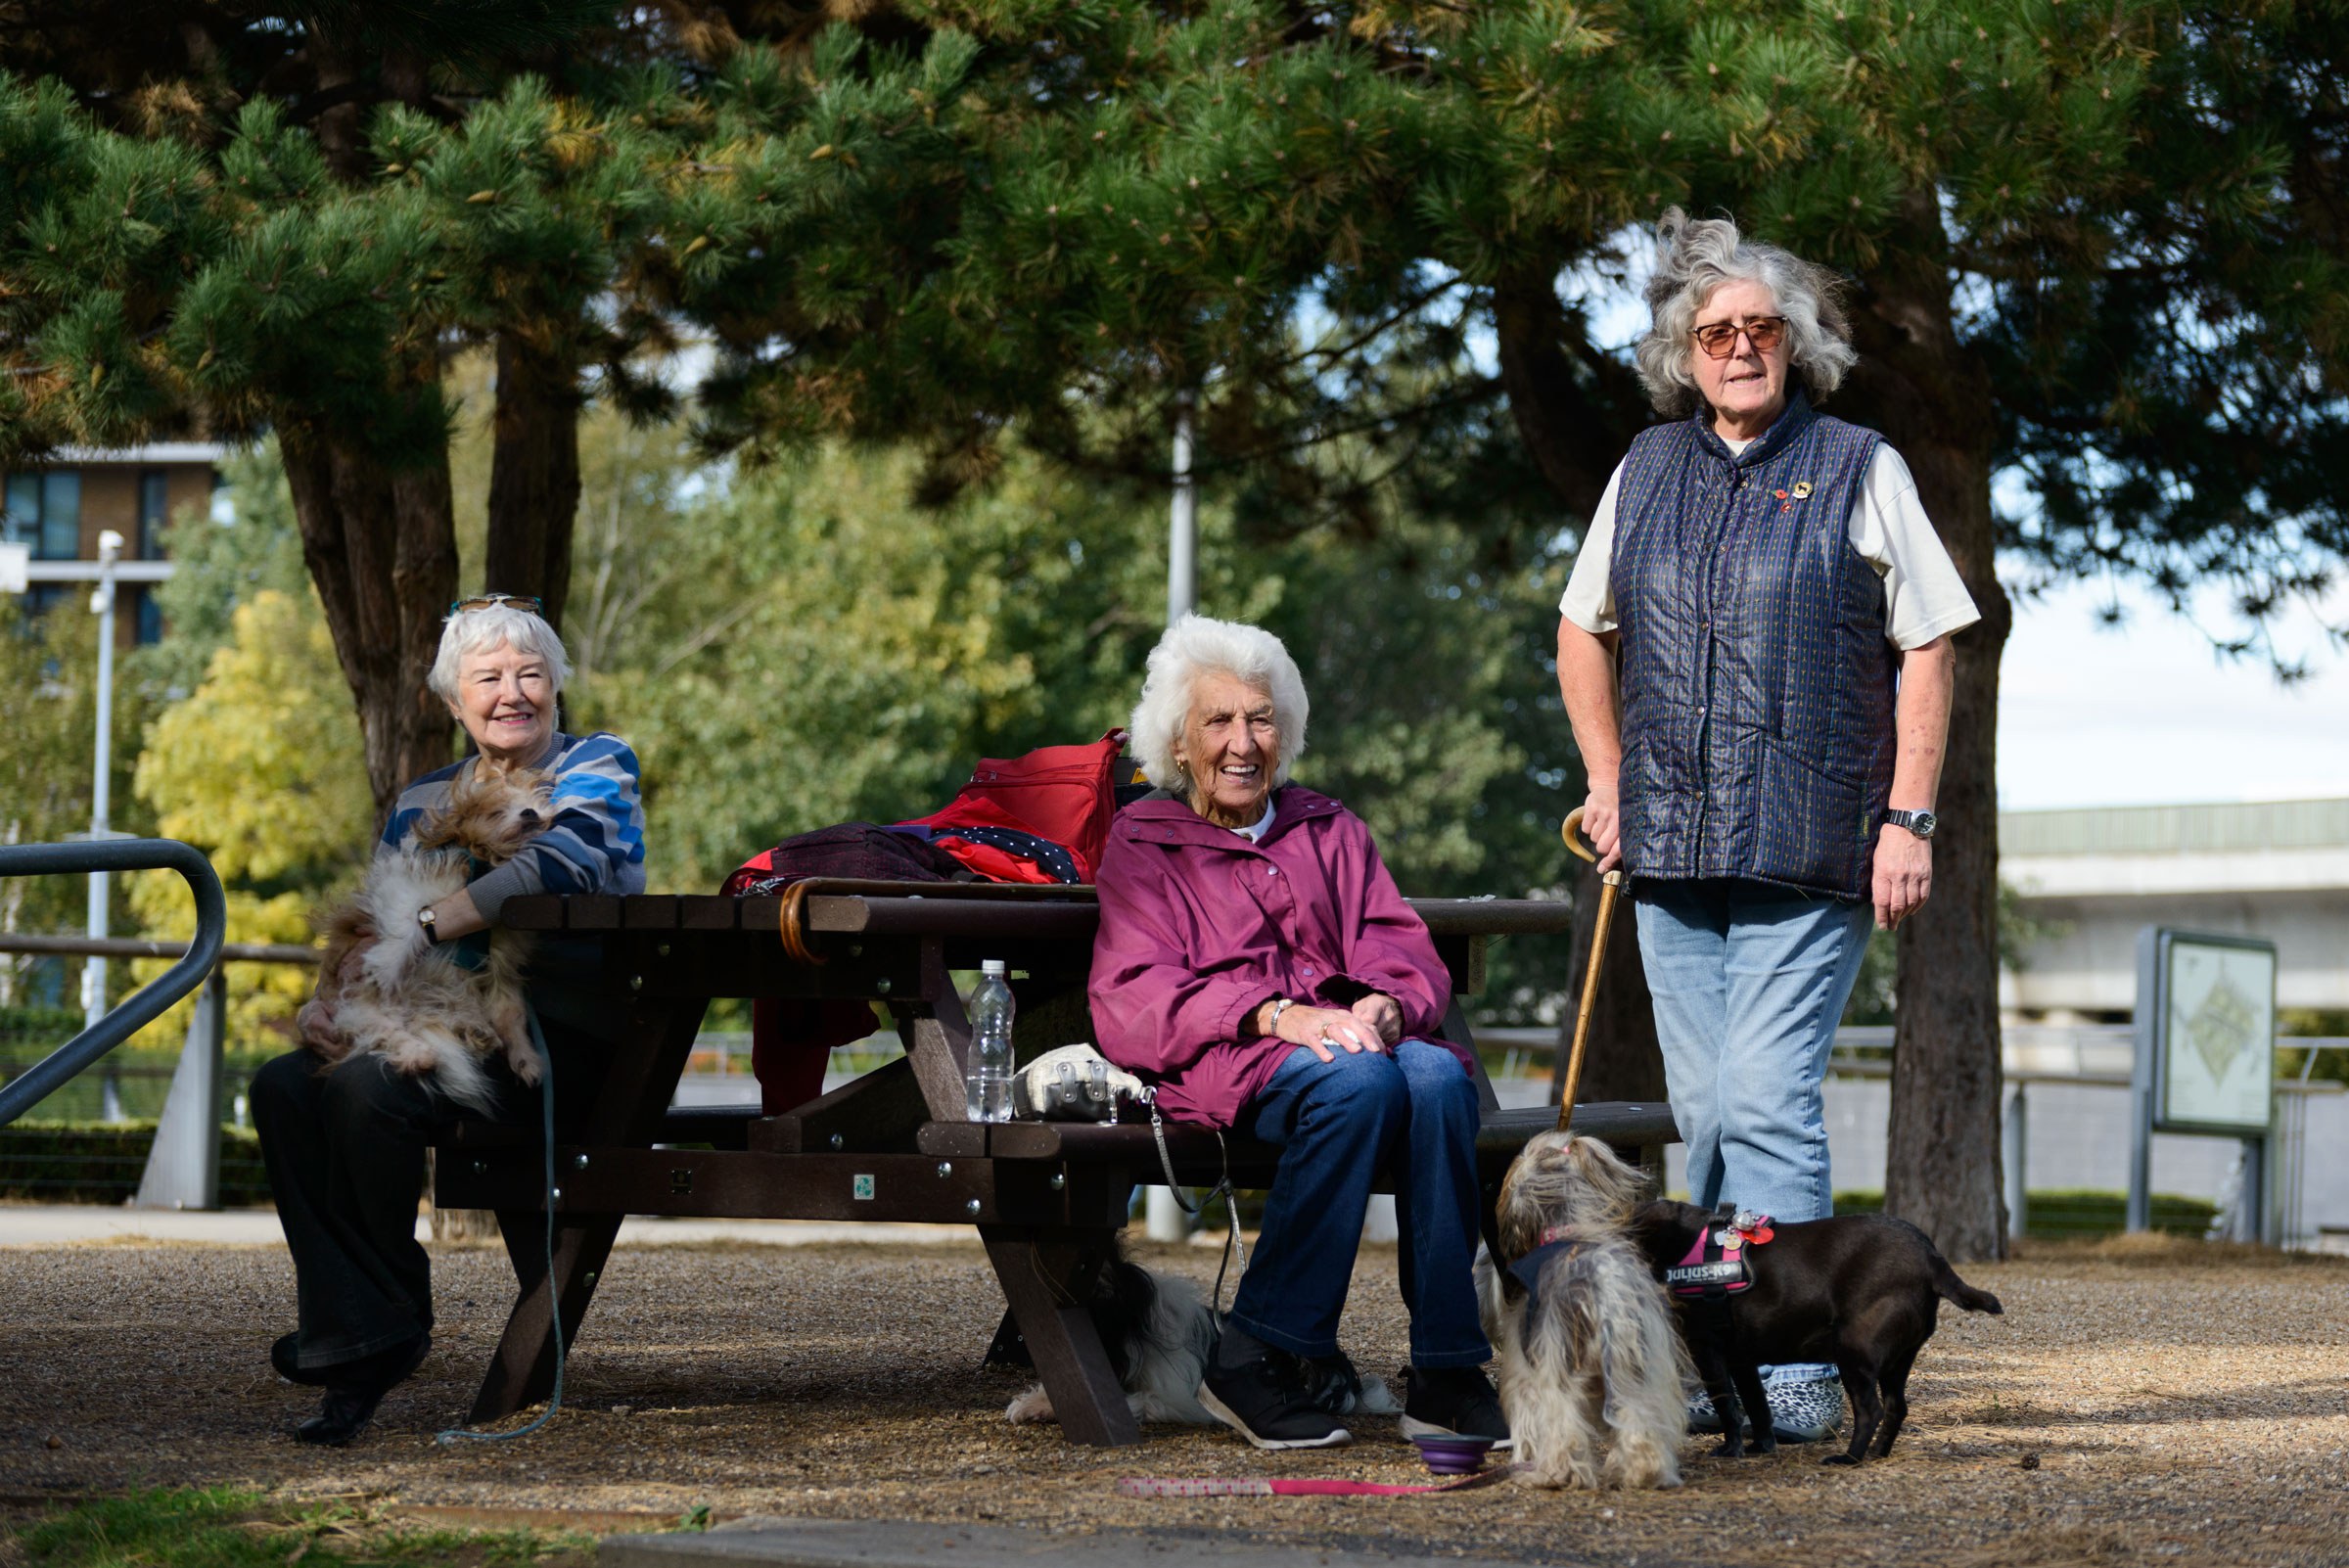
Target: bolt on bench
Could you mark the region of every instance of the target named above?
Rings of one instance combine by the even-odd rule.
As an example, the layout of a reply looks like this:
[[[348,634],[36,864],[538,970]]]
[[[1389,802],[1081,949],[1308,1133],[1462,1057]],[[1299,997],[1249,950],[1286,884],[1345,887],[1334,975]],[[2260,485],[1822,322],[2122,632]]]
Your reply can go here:
[[[598,937],[630,996],[621,1038],[578,1136],[556,1149],[553,1279],[537,1247],[509,1245],[522,1288],[471,1413],[478,1423],[544,1399],[553,1387],[555,1306],[568,1343],[576,1337],[625,1214],[975,1224],[1068,1438],[1096,1446],[1135,1443],[1140,1437],[1083,1304],[1128,1215],[1133,1187],[1166,1179],[1147,1126],[967,1122],[963,1071],[970,1031],[949,973],[1001,957],[1016,976],[1018,1054],[1092,1038],[1083,995],[1097,915],[1090,888],[808,880],[776,899],[574,896],[514,899],[504,908],[510,928]],[[672,1112],[668,1105],[711,999],[721,997],[865,998],[888,1004],[907,1054],[788,1113],[763,1117],[755,1106]],[[547,1203],[535,1130],[466,1121],[440,1142],[435,1201],[444,1206],[530,1215]],[[1448,1038],[1473,1041],[1459,998],[1481,990],[1484,947],[1496,936],[1561,936],[1571,921],[1566,904],[1538,900],[1413,899],[1453,978]],[[1500,1109],[1480,1065],[1478,1159],[1489,1213],[1505,1168],[1528,1138],[1555,1124],[1555,1108]],[[1574,1127],[1652,1164],[1677,1134],[1664,1105],[1592,1103],[1576,1108]],[[1224,1172],[1224,1151],[1207,1130],[1168,1126],[1174,1176],[1186,1185],[1211,1186]],[[1268,1186],[1277,1151],[1251,1138],[1225,1134],[1235,1185]]]

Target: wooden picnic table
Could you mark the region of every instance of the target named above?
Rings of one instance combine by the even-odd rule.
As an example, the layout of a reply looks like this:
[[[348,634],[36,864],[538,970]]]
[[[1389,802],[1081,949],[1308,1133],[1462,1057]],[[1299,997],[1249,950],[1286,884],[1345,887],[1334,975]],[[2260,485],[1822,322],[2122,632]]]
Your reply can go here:
[[[625,1214],[975,1224],[1067,1436],[1091,1445],[1133,1443],[1140,1437],[1083,1304],[1128,1217],[1133,1186],[1167,1179],[1147,1126],[968,1122],[963,1072],[970,1029],[950,975],[1000,957],[1014,974],[1019,1056],[1092,1036],[1083,996],[1098,910],[1090,888],[808,881],[780,898],[571,896],[512,899],[502,917],[514,929],[597,937],[628,998],[617,1047],[576,1138],[556,1148],[553,1278],[540,1249],[506,1230],[521,1290],[471,1414],[489,1421],[548,1397],[554,1376],[554,1302],[568,1342],[577,1333]],[[756,1105],[672,1112],[669,1103],[711,1000],[721,997],[857,998],[886,1003],[907,1053],[787,1114],[764,1116]],[[441,1142],[435,1198],[445,1206],[532,1215],[548,1206],[537,1130],[467,1121]],[[1485,945],[1503,935],[1559,939],[1571,923],[1566,904],[1543,900],[1413,899],[1454,980],[1447,1037],[1473,1042],[1459,998],[1481,990]],[[1167,1151],[1183,1185],[1212,1185],[1226,1167],[1239,1186],[1267,1186],[1277,1152],[1249,1138],[1170,1124]],[[1554,1122],[1554,1110],[1502,1111],[1480,1066],[1479,1163],[1489,1207],[1502,1171],[1526,1138]],[[1650,1159],[1677,1134],[1662,1105],[1590,1104],[1577,1108],[1575,1127]]]

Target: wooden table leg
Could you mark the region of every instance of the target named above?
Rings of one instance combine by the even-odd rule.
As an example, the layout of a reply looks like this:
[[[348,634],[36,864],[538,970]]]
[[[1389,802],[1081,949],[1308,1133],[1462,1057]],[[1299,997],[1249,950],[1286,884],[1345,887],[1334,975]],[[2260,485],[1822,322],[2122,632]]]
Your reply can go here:
[[[544,1232],[520,1215],[499,1215],[520,1292],[468,1419],[476,1423],[498,1418],[547,1398],[553,1390],[557,1301],[566,1348],[575,1342],[623,1217],[562,1213],[559,1208],[546,1219],[555,1225],[552,1280],[545,1277]],[[648,1147],[673,1094],[708,1006],[706,998],[635,1001],[576,1139],[589,1146]]]
[[[1113,1254],[1116,1233],[1107,1230],[1076,1240],[1039,1240],[1033,1231],[1018,1227],[981,1226],[988,1255],[1065,1435],[1070,1441],[1096,1446],[1127,1446],[1140,1442],[1140,1431],[1087,1309],[1094,1278]]]
[[[496,1419],[548,1398],[553,1389],[555,1362],[551,1302],[560,1299],[566,1347],[575,1341],[622,1222],[622,1216],[561,1216],[555,1230],[552,1286],[546,1276],[541,1227],[522,1221],[539,1218],[534,1214],[499,1217],[522,1289],[468,1418],[474,1424]]]

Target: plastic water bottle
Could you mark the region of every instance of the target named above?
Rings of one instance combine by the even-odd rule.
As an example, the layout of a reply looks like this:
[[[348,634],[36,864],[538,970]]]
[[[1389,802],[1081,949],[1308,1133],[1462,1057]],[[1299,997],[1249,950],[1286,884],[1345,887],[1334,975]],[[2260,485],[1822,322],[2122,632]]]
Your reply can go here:
[[[983,962],[983,978],[973,997],[971,1012],[971,1044],[966,1073],[967,1114],[971,1122],[1002,1123],[1012,1119],[1013,1023],[1016,1003],[1005,979],[1005,962],[992,959]]]

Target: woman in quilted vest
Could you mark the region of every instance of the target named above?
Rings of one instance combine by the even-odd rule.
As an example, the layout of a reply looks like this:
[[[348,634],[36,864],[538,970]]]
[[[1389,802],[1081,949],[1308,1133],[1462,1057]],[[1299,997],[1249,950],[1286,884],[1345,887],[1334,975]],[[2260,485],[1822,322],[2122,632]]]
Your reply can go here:
[[[1484,1362],[1490,1357],[1471,1279],[1480,1199],[1474,1163],[1478,1101],[1465,1049],[1441,1038],[1451,1000],[1449,975],[1421,919],[1399,895],[1362,821],[1332,799],[1287,781],[1289,765],[1304,751],[1309,704],[1297,668],[1277,638],[1261,628],[1190,616],[1172,626],[1152,654],[1128,741],[1157,792],[1117,813],[1097,874],[1100,919],[1088,995],[1103,1053],[1156,1084],[1158,1107],[1178,1120],[1245,1130],[1281,1149],[1255,1257],[1242,1279],[1201,1396],[1207,1407],[1261,1449],[1328,1447],[1352,1440],[1337,1412],[1356,1380],[1336,1341],[1372,1181],[1383,1170],[1395,1176],[1403,1291],[1411,1315],[1411,1369],[1404,1435],[1508,1437]]]
[[[1894,929],[1928,898],[1938,787],[1956,665],[1948,638],[1979,618],[1898,453],[1871,432],[1816,411],[1857,361],[1832,274],[1778,248],[1745,240],[1729,219],[1691,221],[1676,208],[1663,219],[1637,369],[1666,422],[1642,432],[1603,491],[1560,606],[1558,679],[1589,781],[1583,823],[1605,867],[1628,870],[1673,1107],[1687,1151],[1690,1197],[1802,1222],[1832,1211],[1821,1086],[1832,1039],[1873,924]],[[1795,1442],[1830,1436],[1844,1406],[1832,1367],[1774,1367],[1769,1387],[1776,1435]],[[1715,1424],[1700,1395],[1695,1424]]]

